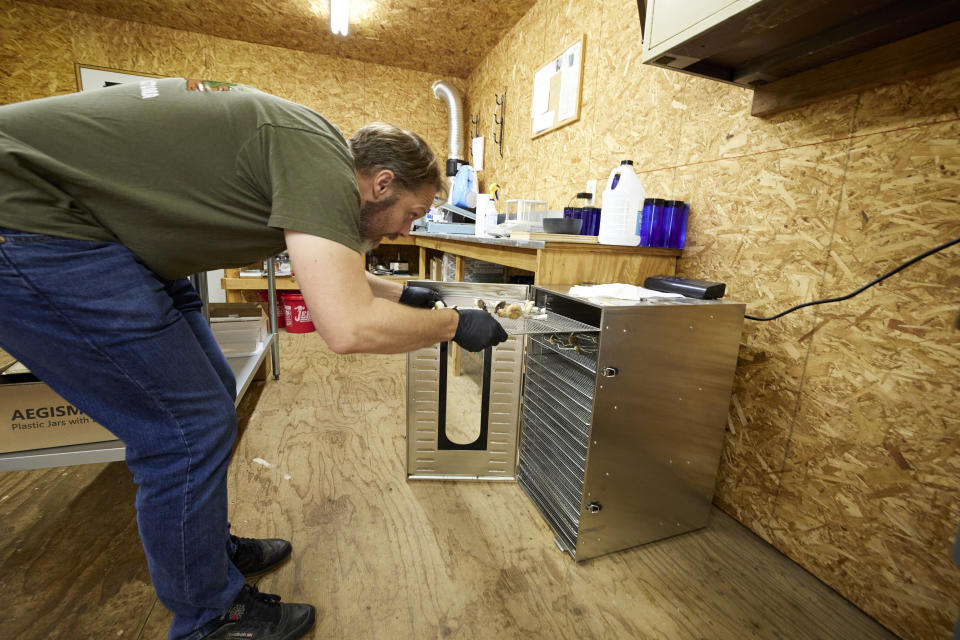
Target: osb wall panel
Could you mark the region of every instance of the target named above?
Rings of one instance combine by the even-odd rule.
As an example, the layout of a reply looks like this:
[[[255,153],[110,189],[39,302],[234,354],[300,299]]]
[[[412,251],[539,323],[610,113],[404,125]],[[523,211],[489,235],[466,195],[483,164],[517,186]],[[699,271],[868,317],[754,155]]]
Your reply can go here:
[[[0,99],[3,103],[14,102],[77,90],[71,62],[65,62],[65,53],[72,49],[72,30],[70,22],[60,12],[48,11],[21,10],[12,0],[0,0]],[[42,35],[42,39],[24,36],[34,31]]]
[[[690,202],[701,223],[687,235],[691,248],[684,257],[683,267],[687,273],[707,274],[727,284],[730,298],[752,301],[749,309],[753,315],[765,315],[816,297],[825,263],[834,219],[838,206],[847,142],[836,142],[678,168],[674,189]],[[746,322],[720,476],[717,503],[753,530],[763,534],[777,493],[779,474],[789,440],[789,427],[794,417],[813,320],[809,314],[793,314],[773,324]]]
[[[872,133],[928,123],[954,120],[960,117],[960,68],[953,68],[928,77],[886,86],[862,94],[854,131],[858,134]]]
[[[581,78],[581,103],[579,120],[533,140],[540,160],[540,179],[542,184],[537,197],[547,201],[552,208],[561,208],[585,186],[573,187],[567,181],[567,176],[585,176],[590,174],[590,143],[599,95],[597,83],[601,39],[588,34],[585,41],[583,74]],[[543,57],[534,64],[536,69],[560,54],[584,33],[582,24],[599,24],[602,19],[602,3],[564,2],[543,6],[548,9],[546,16],[546,30],[551,36],[544,41]],[[528,101],[526,107],[519,110],[521,117],[526,116],[520,126],[526,125],[526,132],[531,130],[530,110]]]
[[[751,93],[739,88],[642,65],[636,1],[608,0],[598,15],[596,4],[540,0],[468,78],[468,110],[492,113],[492,91],[508,90],[508,107],[520,120],[505,130],[504,159],[481,174],[481,185],[494,181],[509,186],[510,197],[542,197],[557,209],[591,177],[602,183],[621,159],[633,159],[649,194],[691,201],[690,227],[679,273],[727,282],[729,297],[747,302],[751,315],[768,315],[800,303],[849,292],[925,249],[960,234],[957,174],[960,69],[829,100],[764,119],[749,116]],[[770,323],[745,323],[715,502],[904,638],[948,637],[960,600],[960,575],[949,552],[960,517],[960,430],[956,419],[958,271],[954,248],[845,303],[805,309]],[[531,142],[529,131],[530,90],[534,70],[557,48],[558,30],[564,37],[581,32],[600,49],[587,49],[584,104],[593,116]]]
[[[545,6],[537,3],[479,65],[480,72],[472,74],[465,99],[467,112],[474,117],[479,114],[481,135],[485,138],[484,170],[478,175],[484,188],[496,183],[502,188],[501,199],[537,197],[537,177],[541,169],[538,153],[529,136],[519,133],[529,127],[529,107],[533,85],[525,80],[532,78],[540,59],[545,55],[541,26],[545,21]],[[493,121],[496,113],[504,114],[502,154],[494,139],[500,135],[500,126]],[[502,96],[506,90],[502,112],[496,103],[497,96]],[[467,141],[473,135],[468,127]]]
[[[633,159],[635,170],[644,171],[678,164],[680,128],[686,106],[677,99],[690,78],[686,75],[641,64],[641,33],[639,20],[630,20],[629,7],[619,6],[617,11],[608,6],[599,34],[601,43],[596,84],[600,87],[594,126],[595,138],[590,146],[592,167],[604,179],[603,171],[618,166],[622,159]],[[653,190],[645,179],[644,186],[652,195],[668,194],[669,190]]]
[[[365,123],[378,119],[418,132],[442,159],[448,146],[446,107],[432,95],[431,84],[440,77],[431,74],[315,54],[253,44],[130,22],[125,22],[24,3],[0,0],[3,36],[0,46],[0,104],[77,91],[73,63],[162,75],[195,77],[240,82],[313,108],[340,127],[347,136]],[[443,78],[463,91],[466,83],[458,78]]]
[[[851,95],[793,110],[764,119],[747,116],[752,102],[752,91],[718,82],[691,76],[683,92],[682,103],[687,107],[683,117],[679,159],[680,164],[700,162],[709,159],[741,156],[767,151],[844,138],[850,135],[853,114],[857,101],[857,95]]]
[[[819,313],[790,450],[783,473],[781,493],[770,525],[777,545],[792,547],[802,562],[818,573],[838,572],[849,586],[846,596],[881,619],[910,620],[912,637],[941,637],[954,621],[960,596],[960,572],[948,563],[960,513],[960,419],[957,410],[960,345],[954,325],[960,301],[960,253],[952,250],[933,256],[841,306],[824,306]],[[836,227],[824,286],[826,295],[844,293],[852,282],[865,282],[941,241],[960,235],[960,213],[955,199],[960,190],[960,124],[957,120],[854,139],[847,174],[848,186]]]

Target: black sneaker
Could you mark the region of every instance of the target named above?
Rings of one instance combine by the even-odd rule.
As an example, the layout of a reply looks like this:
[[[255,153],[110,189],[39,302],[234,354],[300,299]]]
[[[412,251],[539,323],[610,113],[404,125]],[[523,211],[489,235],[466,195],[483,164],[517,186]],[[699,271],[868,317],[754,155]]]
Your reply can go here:
[[[236,546],[236,550],[231,558],[232,562],[243,575],[247,577],[257,576],[273,569],[278,566],[291,555],[292,547],[288,541],[280,539],[261,539],[241,538],[231,535],[231,539]]]
[[[216,621],[221,625],[202,639],[205,640],[295,640],[302,637],[313,625],[315,620],[315,607],[306,604],[280,603],[280,597],[272,594],[260,593],[255,586],[245,585],[226,614]]]

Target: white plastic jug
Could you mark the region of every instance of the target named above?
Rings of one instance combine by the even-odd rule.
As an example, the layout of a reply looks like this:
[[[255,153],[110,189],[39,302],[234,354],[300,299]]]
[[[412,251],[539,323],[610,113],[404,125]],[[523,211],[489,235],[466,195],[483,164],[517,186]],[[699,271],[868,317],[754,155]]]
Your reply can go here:
[[[642,214],[645,192],[640,180],[634,171],[632,160],[625,160],[611,172],[603,195],[598,240],[602,244],[636,246],[640,245],[640,236],[636,234],[638,215]]]

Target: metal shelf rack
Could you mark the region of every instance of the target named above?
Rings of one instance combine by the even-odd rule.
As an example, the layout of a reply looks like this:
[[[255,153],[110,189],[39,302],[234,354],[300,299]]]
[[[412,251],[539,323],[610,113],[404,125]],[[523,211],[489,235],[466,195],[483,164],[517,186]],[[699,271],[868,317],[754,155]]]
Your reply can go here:
[[[13,452],[0,454],[0,472],[25,470],[106,462],[121,461],[125,459],[125,445],[118,439],[109,441]],[[274,380],[278,379],[279,353],[279,344],[277,324],[276,289],[273,260],[268,260],[268,291],[270,326],[270,335],[259,352],[251,356],[227,358],[236,379],[237,387],[235,406],[240,402],[269,351],[271,355]],[[206,308],[206,279],[200,276],[205,274],[195,274],[192,279],[204,302],[204,315],[209,318]]]
[[[118,461],[125,460],[125,445],[119,440],[22,451],[0,454],[0,472],[24,470]],[[227,359],[236,378],[237,384],[237,393],[235,405],[239,403],[252,381],[255,374],[277,341],[277,335],[273,332],[257,354],[251,356],[230,358]]]

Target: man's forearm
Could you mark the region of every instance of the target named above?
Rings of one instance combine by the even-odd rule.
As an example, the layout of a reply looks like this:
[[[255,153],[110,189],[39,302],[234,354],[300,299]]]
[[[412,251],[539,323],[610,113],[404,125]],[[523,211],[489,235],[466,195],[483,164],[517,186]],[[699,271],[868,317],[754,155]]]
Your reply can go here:
[[[365,272],[366,277],[374,296],[395,302],[398,301],[403,290],[403,285],[401,282],[393,281],[375,275],[369,272]]]
[[[370,276],[363,269],[356,252],[333,241],[303,233],[287,230],[285,236],[292,263],[316,329],[334,352],[341,353],[398,353],[416,349],[452,339],[458,328],[459,316],[455,311],[447,309],[420,309],[397,303],[403,288],[401,284]]]
[[[340,353],[378,353],[385,354],[406,352],[435,344],[441,341],[452,339],[456,331],[459,317],[456,312],[450,309],[432,310],[418,309],[401,305],[375,297],[350,324],[350,337],[340,348]]]

